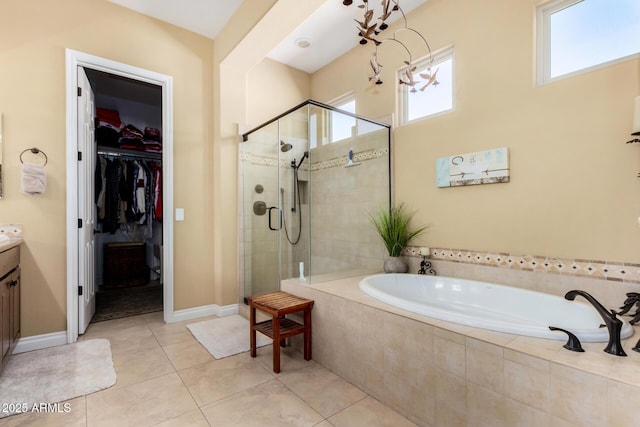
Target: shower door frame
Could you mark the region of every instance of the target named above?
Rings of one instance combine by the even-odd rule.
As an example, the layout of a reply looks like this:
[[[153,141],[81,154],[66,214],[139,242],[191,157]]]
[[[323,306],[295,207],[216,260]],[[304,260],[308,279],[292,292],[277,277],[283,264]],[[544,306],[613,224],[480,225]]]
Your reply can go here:
[[[273,131],[276,135],[273,139],[273,147],[277,156],[273,174],[269,171],[267,175],[254,186],[250,188],[246,186],[246,165],[241,162],[243,156],[239,156],[239,184],[242,191],[239,195],[239,210],[242,214],[239,226],[240,230],[242,254],[239,260],[239,273],[241,294],[245,305],[249,303],[246,297],[264,292],[255,292],[255,277],[254,264],[257,254],[264,256],[264,251],[258,252],[253,245],[256,229],[265,232],[267,236],[271,236],[272,231],[278,233],[272,237],[268,237],[268,245],[272,241],[276,245],[274,258],[268,258],[266,264],[272,265],[277,261],[277,268],[275,272],[270,271],[262,273],[267,275],[267,281],[272,279],[278,282],[281,276],[280,267],[280,223],[281,201],[277,190],[280,186],[280,153],[278,147],[279,127]],[[258,227],[252,224],[257,215],[245,200],[246,194],[254,191],[258,194],[265,193],[261,198],[266,207],[266,212],[260,216],[267,215],[266,222],[263,226],[266,230],[262,230],[262,226]],[[247,278],[246,272],[247,254],[246,245],[250,245],[251,279]],[[247,154],[252,155],[259,151],[253,147],[245,155],[245,161],[251,165],[251,161]],[[276,229],[272,228],[272,209],[277,210]],[[252,144],[260,144],[260,142],[253,142],[247,137],[243,137],[243,143]],[[263,164],[257,163],[257,167],[270,167],[268,160]],[[246,232],[251,232],[251,237],[247,241]],[[259,193],[256,188],[259,184],[263,188]],[[275,121],[271,121],[260,129],[263,129]],[[268,196],[270,191],[276,196]],[[240,144],[241,155],[243,148]],[[268,151],[267,156],[272,155]]]

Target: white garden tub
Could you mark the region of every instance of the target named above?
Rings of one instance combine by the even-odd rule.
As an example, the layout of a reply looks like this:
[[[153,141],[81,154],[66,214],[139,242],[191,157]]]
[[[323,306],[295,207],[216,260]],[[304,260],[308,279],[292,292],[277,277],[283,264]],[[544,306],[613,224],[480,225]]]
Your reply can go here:
[[[558,296],[495,284],[447,277],[406,274],[380,274],[366,277],[359,284],[361,290],[374,298],[391,305],[411,312],[447,321],[495,331],[527,336],[561,340],[565,340],[567,336],[563,333],[550,331],[548,327],[552,326],[568,330],[577,336],[582,342],[608,342],[608,330],[599,326],[604,323],[598,312],[588,302],[578,301],[583,297],[577,297],[575,301],[570,301]],[[621,335],[622,339],[630,337],[633,333],[633,328],[627,321],[621,318],[623,325]]]

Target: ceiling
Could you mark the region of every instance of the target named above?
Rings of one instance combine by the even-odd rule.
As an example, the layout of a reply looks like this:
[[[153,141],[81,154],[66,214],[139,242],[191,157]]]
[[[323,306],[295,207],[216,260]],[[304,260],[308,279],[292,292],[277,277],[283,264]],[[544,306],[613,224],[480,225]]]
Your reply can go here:
[[[313,73],[343,54],[358,44],[358,37],[354,18],[361,18],[361,11],[354,5],[346,8],[340,0],[327,0],[320,8],[268,54],[269,58],[309,73]],[[243,1],[241,0],[161,0],[107,0],[109,1],[213,39],[223,27]],[[401,4],[404,12],[408,13],[428,0],[403,0]],[[308,48],[300,48],[299,43],[302,39],[309,42]]]

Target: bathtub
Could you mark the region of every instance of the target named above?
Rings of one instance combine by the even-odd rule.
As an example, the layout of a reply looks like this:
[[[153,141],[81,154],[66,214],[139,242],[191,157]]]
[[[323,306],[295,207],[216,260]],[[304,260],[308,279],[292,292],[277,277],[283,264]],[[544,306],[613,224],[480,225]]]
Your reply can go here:
[[[567,340],[566,333],[549,331],[548,326],[554,326],[573,332],[582,342],[608,342],[608,330],[600,326],[604,322],[596,310],[587,302],[578,301],[583,297],[577,297],[575,301],[570,301],[558,296],[490,283],[446,277],[405,274],[379,274],[366,277],[358,284],[362,291],[372,297],[390,305],[418,314],[455,323],[506,333],[550,339]],[[621,335],[623,339],[633,335],[633,327],[623,318],[623,324]]]

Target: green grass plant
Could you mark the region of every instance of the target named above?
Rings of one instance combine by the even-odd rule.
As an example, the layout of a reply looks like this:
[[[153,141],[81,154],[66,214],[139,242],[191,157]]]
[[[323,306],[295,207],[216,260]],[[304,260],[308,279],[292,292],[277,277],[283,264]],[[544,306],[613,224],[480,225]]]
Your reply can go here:
[[[411,223],[413,217],[415,213],[405,213],[403,203],[398,206],[392,207],[390,209],[382,208],[375,214],[370,214],[369,217],[374,227],[381,238],[388,252],[391,257],[398,257],[406,246],[415,238],[424,232],[429,226],[418,226],[412,228]]]

